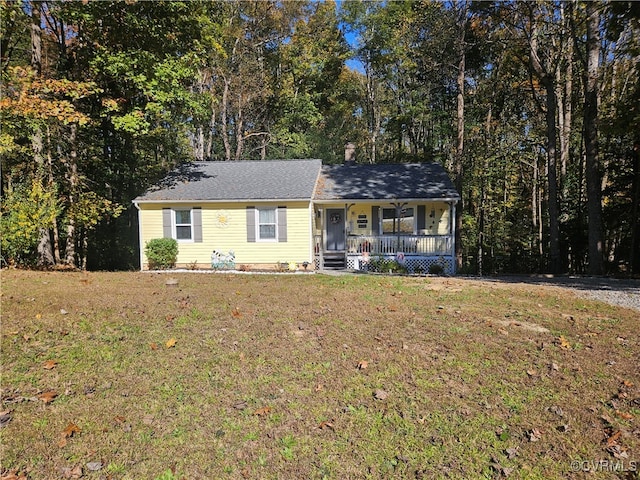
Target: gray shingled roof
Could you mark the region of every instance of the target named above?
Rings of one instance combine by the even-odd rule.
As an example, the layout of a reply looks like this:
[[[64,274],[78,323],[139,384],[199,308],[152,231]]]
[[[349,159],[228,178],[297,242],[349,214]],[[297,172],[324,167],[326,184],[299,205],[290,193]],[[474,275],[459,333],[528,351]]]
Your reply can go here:
[[[322,165],[321,160],[289,160],[218,162],[198,162],[184,164],[164,178],[159,184],[134,200],[135,202],[156,201],[185,201],[278,200],[296,199],[333,200],[418,199],[460,199],[458,194],[443,167],[434,163],[404,164],[382,164]]]
[[[313,199],[320,200],[364,200],[387,199],[459,199],[458,194],[446,172],[441,165],[434,163],[417,163],[413,164],[376,164],[326,165],[322,167],[322,173]]]
[[[159,184],[134,200],[136,202],[155,201],[226,200],[266,200],[311,199],[321,167],[321,160],[304,160],[240,161],[197,162],[184,164],[164,178]]]

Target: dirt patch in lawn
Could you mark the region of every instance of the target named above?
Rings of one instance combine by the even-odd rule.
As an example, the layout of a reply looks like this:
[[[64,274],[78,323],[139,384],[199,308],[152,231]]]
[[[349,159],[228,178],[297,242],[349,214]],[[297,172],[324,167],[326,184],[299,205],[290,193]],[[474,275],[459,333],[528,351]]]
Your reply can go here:
[[[43,273],[6,270],[2,271],[2,379],[0,432],[3,448],[1,478],[57,479],[62,478],[164,479],[199,478],[535,478],[636,478],[640,469],[640,313],[581,298],[563,288],[439,278],[367,276],[108,273]]]

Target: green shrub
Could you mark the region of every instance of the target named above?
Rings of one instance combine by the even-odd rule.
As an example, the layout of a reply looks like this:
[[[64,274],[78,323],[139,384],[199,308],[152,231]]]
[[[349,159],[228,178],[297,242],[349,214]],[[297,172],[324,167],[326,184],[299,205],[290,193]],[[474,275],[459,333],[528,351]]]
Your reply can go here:
[[[396,259],[386,258],[380,255],[376,255],[371,257],[369,264],[369,271],[373,272],[388,273],[395,273],[406,274],[407,270],[405,266],[400,264]]]
[[[164,269],[173,268],[176,264],[178,252],[178,244],[176,240],[171,238],[156,238],[148,241],[145,246],[145,252],[150,269]]]
[[[442,275],[444,272],[444,268],[442,264],[438,263],[434,263],[429,266],[429,274],[436,275]]]
[[[38,259],[37,246],[42,234],[43,229],[48,230],[53,224],[60,212],[60,208],[57,199],[57,188],[53,187],[48,187],[41,181],[37,179],[28,184],[21,184],[8,188],[4,193],[0,217],[0,246],[5,262],[26,266],[35,265]]]

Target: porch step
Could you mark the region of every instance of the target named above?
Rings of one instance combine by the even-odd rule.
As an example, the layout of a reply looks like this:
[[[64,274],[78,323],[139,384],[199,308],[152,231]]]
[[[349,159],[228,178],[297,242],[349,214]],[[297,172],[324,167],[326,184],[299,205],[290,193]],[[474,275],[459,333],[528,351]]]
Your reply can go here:
[[[323,263],[324,269],[330,270],[345,269],[346,267],[346,260],[344,252],[325,252],[323,256]]]

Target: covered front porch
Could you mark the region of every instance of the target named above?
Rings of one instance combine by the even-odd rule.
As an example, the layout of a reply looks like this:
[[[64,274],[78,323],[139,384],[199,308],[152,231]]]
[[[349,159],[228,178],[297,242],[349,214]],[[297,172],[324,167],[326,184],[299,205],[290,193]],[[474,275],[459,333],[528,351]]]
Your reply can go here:
[[[368,271],[387,271],[379,269],[381,265],[395,265],[409,273],[419,274],[437,271],[448,275],[455,274],[455,202],[437,201],[408,202],[377,202],[365,203],[319,204],[314,206],[314,259],[316,269],[342,269]]]

